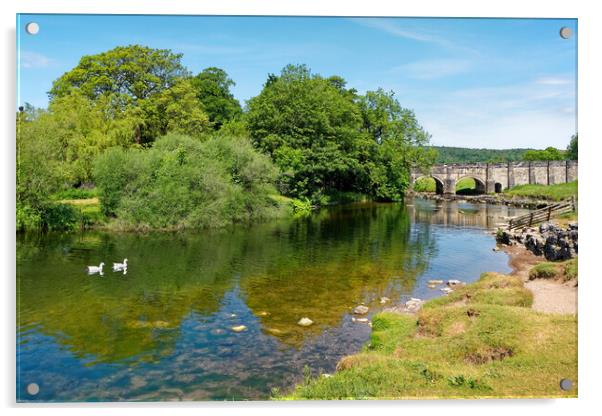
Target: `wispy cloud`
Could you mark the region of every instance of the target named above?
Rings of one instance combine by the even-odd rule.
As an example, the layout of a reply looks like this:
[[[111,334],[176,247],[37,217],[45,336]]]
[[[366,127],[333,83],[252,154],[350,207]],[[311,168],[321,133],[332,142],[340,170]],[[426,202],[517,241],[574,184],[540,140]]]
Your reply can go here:
[[[390,72],[395,73],[401,73],[411,78],[425,80],[440,78],[464,73],[470,70],[471,66],[471,62],[467,60],[453,59],[436,59],[432,60],[422,60],[403,64],[393,68]]]
[[[478,54],[480,53],[476,50],[456,42],[452,41],[447,37],[429,30],[412,28],[403,25],[404,20],[400,20],[396,22],[390,19],[376,18],[351,18],[350,20],[363,26],[373,28],[387,33],[394,36],[425,43],[434,44],[449,49],[461,50],[473,54]]]
[[[570,84],[574,82],[571,78],[567,77],[543,77],[539,78],[535,81],[537,84],[546,85],[565,85]]]
[[[52,66],[54,62],[51,58],[45,56],[39,53],[28,51],[21,51],[20,56],[20,64],[22,68],[32,69],[33,68],[46,68]]]

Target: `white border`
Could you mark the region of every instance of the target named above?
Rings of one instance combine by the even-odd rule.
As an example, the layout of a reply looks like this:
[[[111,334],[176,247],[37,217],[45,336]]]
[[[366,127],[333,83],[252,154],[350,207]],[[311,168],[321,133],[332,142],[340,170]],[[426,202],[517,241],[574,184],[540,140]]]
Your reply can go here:
[[[2,206],[2,241],[0,266],[4,285],[2,292],[2,327],[3,341],[0,345],[3,366],[0,378],[0,392],[3,406],[8,408],[5,414],[26,414],[43,412],[50,415],[78,414],[129,414],[162,415],[168,412],[196,415],[200,413],[220,414],[245,413],[259,415],[271,414],[304,415],[308,413],[342,412],[346,414],[387,413],[455,414],[506,415],[510,413],[543,412],[547,415],[593,413],[595,408],[599,411],[602,348],[600,330],[600,296],[602,292],[602,277],[598,272],[594,249],[601,246],[598,235],[600,220],[596,222],[601,178],[596,168],[600,163],[602,133],[599,121],[601,117],[600,93],[602,22],[593,1],[539,1],[511,0],[492,2],[469,0],[424,0],[396,3],[379,0],[362,1],[350,0],[263,0],[233,0],[211,1],[177,0],[105,0],[99,1],[49,0],[21,0],[10,4],[0,3],[3,34],[2,76],[4,96],[0,101],[5,136],[1,140],[3,201]],[[175,404],[125,404],[29,406],[15,405],[15,307],[14,194],[15,162],[14,158],[15,72],[15,16],[16,12],[27,13],[189,14],[288,15],[481,17],[558,17],[579,19],[579,129],[581,144],[579,173],[581,237],[579,307],[579,400],[509,400],[370,402],[220,403],[206,402]]]

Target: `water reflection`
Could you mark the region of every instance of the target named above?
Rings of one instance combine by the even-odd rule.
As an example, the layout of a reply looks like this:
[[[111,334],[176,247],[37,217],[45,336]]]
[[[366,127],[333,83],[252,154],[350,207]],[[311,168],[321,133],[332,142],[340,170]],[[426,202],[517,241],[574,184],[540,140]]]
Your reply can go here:
[[[17,253],[18,281],[18,394],[20,400],[70,401],[81,400],[259,399],[268,397],[272,387],[289,387],[301,377],[303,365],[309,364],[314,371],[332,371],[339,357],[357,351],[370,335],[369,326],[351,322],[350,310],[361,301],[378,310],[380,295],[399,300],[409,296],[433,297],[439,294],[426,289],[425,281],[436,276],[476,279],[481,271],[507,269],[505,255],[491,252],[492,237],[483,232],[497,217],[510,214],[501,207],[455,206],[416,200],[409,204],[356,204],[327,209],[310,217],[204,233],[138,235],[97,233],[19,237]],[[104,276],[87,276],[84,265],[119,261],[129,258],[128,273],[106,271]],[[41,388],[37,397],[28,396],[24,389],[29,382],[37,382]],[[295,323],[305,315],[316,323],[304,329]],[[233,333],[231,326],[246,325],[246,331]],[[444,225],[472,226],[476,229],[450,228]]]

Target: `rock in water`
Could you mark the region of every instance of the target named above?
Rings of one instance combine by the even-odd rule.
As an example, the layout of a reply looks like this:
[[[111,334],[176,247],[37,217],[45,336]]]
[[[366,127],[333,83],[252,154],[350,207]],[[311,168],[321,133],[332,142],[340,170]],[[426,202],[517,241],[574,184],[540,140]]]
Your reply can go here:
[[[353,311],[356,314],[362,315],[368,313],[369,309],[367,306],[363,305],[358,305],[360,306],[355,307]]]
[[[443,284],[443,280],[429,280],[428,283],[430,285],[436,285]]]
[[[391,300],[387,297],[381,297],[380,300],[380,304],[384,304],[390,301]]]
[[[464,283],[458,280],[452,279],[450,280],[448,280],[447,285],[453,288],[454,287],[459,286],[463,286],[464,284]]]
[[[310,319],[306,317],[302,317],[298,322],[298,325],[306,327],[312,325],[313,323],[314,322]]]
[[[358,318],[352,317],[352,322],[363,323],[369,323],[369,320],[366,318]]]
[[[248,328],[244,325],[237,325],[239,326],[234,326],[230,329],[233,331],[238,333],[239,332],[245,331]]]

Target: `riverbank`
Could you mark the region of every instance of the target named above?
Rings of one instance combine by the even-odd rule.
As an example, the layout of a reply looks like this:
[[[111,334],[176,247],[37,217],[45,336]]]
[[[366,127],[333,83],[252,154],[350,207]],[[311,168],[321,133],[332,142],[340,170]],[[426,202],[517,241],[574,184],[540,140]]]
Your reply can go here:
[[[555,202],[554,201],[545,199],[526,197],[513,195],[501,194],[465,195],[454,194],[446,195],[437,194],[432,192],[409,192],[407,196],[411,198],[415,197],[438,201],[455,201],[479,204],[488,203],[486,204],[507,205],[521,208],[534,209],[543,208]]]
[[[548,279],[538,278],[536,273],[545,260],[519,245],[501,247],[509,256],[509,263],[513,270],[509,275],[485,272],[477,282],[455,289],[446,296],[428,301],[417,314],[384,312],[374,316],[371,340],[360,353],[345,357],[338,362],[336,374],[307,379],[293,391],[279,399],[399,399],[528,397],[577,397],[577,298],[576,275],[568,279],[559,263],[554,265],[556,273]],[[559,386],[560,380],[566,378],[573,382],[573,390],[563,391]]]

